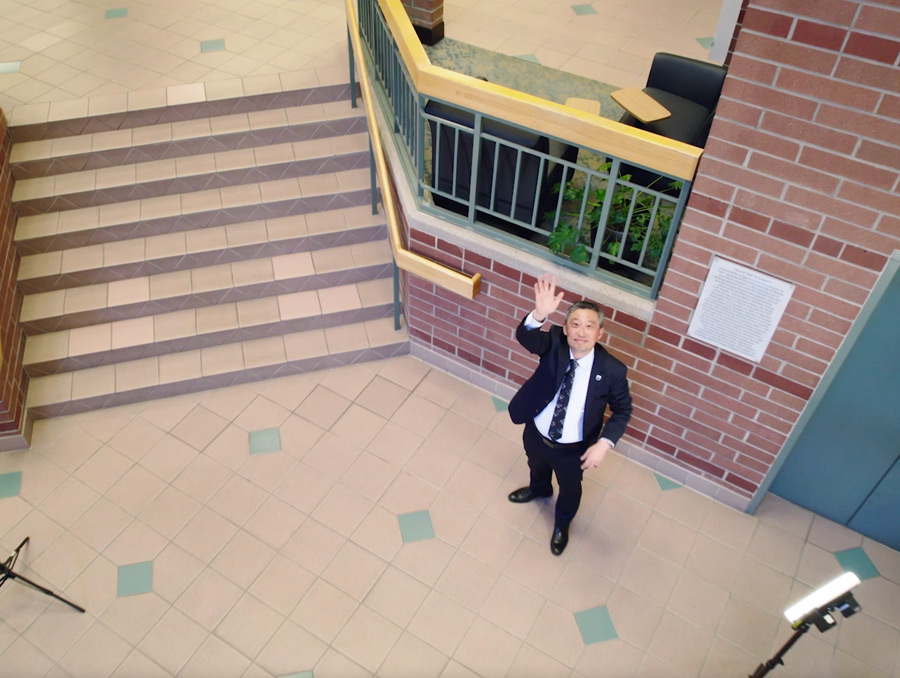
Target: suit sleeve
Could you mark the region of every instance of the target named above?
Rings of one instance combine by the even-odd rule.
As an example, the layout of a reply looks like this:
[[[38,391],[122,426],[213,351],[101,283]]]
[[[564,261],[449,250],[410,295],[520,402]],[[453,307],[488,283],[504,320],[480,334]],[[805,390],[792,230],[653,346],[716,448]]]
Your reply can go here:
[[[608,403],[610,414],[597,438],[606,438],[616,444],[624,433],[632,412],[632,403],[627,378],[627,368],[623,367],[617,372],[617,376],[610,387]]]
[[[516,330],[516,339],[525,349],[534,354],[539,355],[543,355],[550,349],[551,343],[551,337],[550,332],[545,332],[540,328],[529,329],[525,324],[526,315],[519,324]]]

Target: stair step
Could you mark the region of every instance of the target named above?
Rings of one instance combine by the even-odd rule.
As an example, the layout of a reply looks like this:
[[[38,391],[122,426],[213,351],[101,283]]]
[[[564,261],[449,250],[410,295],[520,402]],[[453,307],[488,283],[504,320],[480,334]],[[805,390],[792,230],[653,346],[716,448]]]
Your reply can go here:
[[[30,380],[26,406],[35,419],[69,414],[231,385],[290,375],[366,361],[382,359],[409,352],[406,330],[394,330],[393,318],[381,318],[351,324],[243,341],[144,358],[34,378]]]
[[[18,215],[25,216],[116,203],[143,198],[149,198],[209,190],[261,181],[274,181],[348,170],[368,166],[368,138],[366,133],[193,155],[67,173],[17,181],[12,194],[13,206]]]
[[[359,322],[392,316],[393,285],[391,277],[375,280],[188,309],[46,333],[27,337],[24,352],[24,368],[29,377],[34,377],[241,341]]]
[[[353,108],[348,100],[330,102],[270,110],[253,111],[196,119],[17,143],[11,148],[10,161],[13,176],[18,180],[192,155],[324,138],[366,131],[365,119],[361,107]]]
[[[214,265],[25,295],[19,319],[26,335],[55,331],[179,310],[377,279],[392,276],[392,254],[387,239],[336,247]]]
[[[310,213],[362,205],[371,201],[369,169],[352,169],[294,178],[258,182],[179,194],[133,200],[22,217],[18,218],[15,239],[16,247],[21,256],[120,240],[253,221],[274,217]]]
[[[69,287],[105,282],[222,263],[229,263],[264,256],[273,256],[387,238],[383,214],[372,215],[370,206],[306,214],[301,214],[222,226],[110,242],[22,256],[18,272],[18,284],[23,293],[31,294]]]

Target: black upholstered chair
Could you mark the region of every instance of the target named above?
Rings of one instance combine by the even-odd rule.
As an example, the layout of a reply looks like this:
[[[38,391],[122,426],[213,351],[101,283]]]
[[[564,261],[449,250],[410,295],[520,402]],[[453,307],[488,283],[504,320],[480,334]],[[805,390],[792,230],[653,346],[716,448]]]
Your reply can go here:
[[[535,206],[545,192],[548,162],[542,172],[540,157],[526,153],[519,153],[516,149],[490,139],[483,139],[478,160],[478,178],[475,199],[480,218],[492,223],[505,221],[504,217],[530,223]],[[430,117],[432,165],[432,186],[450,196],[432,195],[436,205],[460,214],[466,214],[470,197],[474,139],[474,114],[433,100],[426,104],[425,111]],[[549,146],[548,138],[495,120],[484,119],[483,132],[504,141],[514,143],[539,153],[547,153]],[[490,216],[482,213],[482,209],[489,209],[504,216]],[[496,166],[496,182],[492,194],[491,180]],[[518,183],[514,182],[518,171]]]
[[[726,76],[726,67],[690,58],[667,53],[657,53],[653,60],[644,92],[671,112],[669,117],[650,123],[643,123],[627,112],[620,118],[620,122],[672,139],[701,147],[705,145]]]

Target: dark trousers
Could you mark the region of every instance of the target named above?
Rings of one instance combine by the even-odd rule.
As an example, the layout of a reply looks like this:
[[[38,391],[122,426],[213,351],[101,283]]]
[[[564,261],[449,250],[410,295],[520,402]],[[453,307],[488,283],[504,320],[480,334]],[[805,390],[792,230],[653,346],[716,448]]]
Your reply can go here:
[[[566,528],[577,513],[582,494],[582,482],[583,474],[580,457],[588,446],[583,442],[564,444],[553,443],[542,436],[535,427],[530,420],[524,427],[523,440],[530,471],[530,487],[538,494],[552,494],[551,477],[555,473],[559,489],[555,512],[555,526]]]

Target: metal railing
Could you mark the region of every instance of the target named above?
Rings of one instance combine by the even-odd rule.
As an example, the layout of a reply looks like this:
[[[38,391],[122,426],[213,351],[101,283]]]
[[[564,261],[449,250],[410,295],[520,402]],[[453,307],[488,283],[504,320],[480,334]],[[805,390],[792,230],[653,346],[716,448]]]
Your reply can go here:
[[[513,90],[431,66],[398,0],[359,0],[360,35],[365,39],[368,60],[408,178],[414,184],[422,209],[440,214],[444,219],[534,252],[566,266],[654,299],[657,294],[689,194],[690,182],[702,150]]]
[[[401,269],[425,279],[443,288],[468,298],[474,298],[479,291],[481,279],[479,272],[472,276],[464,274],[409,250],[404,243],[392,191],[392,177],[385,160],[374,104],[371,85],[366,71],[363,66],[358,72],[360,89],[365,109],[370,138],[370,155],[375,174],[382,188],[382,200],[386,217],[389,237],[395,264],[394,289],[395,327],[399,329],[399,282],[396,269]],[[345,5],[348,23],[348,38],[350,54],[351,86],[354,107],[356,102],[356,58],[362,64],[362,47],[353,0],[346,0]],[[377,209],[373,177],[373,210]]]

